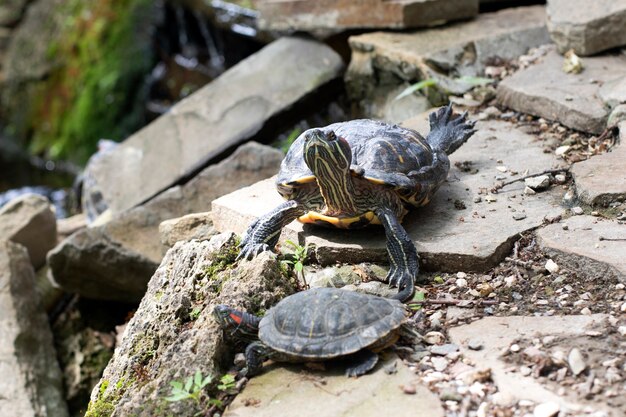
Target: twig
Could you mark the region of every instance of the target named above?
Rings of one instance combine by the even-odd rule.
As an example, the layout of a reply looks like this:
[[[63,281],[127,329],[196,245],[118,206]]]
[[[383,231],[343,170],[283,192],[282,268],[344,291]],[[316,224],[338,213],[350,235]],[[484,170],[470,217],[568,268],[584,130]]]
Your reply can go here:
[[[545,170],[541,172],[527,175],[507,182],[501,183],[496,184],[491,190],[492,193],[497,193],[501,189],[506,186],[520,181],[524,181],[526,179],[536,177],[541,175],[550,174],[555,174],[569,171],[568,168],[562,168],[560,169],[555,169]]]
[[[626,241],[626,238],[609,238],[601,236],[599,238],[600,241]]]
[[[408,306],[416,304],[422,305],[426,304],[435,305],[458,305],[462,303],[469,303],[479,305],[495,305],[500,301],[496,300],[471,300],[449,299],[445,299],[441,300],[418,300],[407,303]]]
[[[523,266],[521,267],[529,268],[531,265],[532,267],[532,262],[528,261],[524,261],[510,257],[506,257],[505,260],[513,263],[516,265]]]

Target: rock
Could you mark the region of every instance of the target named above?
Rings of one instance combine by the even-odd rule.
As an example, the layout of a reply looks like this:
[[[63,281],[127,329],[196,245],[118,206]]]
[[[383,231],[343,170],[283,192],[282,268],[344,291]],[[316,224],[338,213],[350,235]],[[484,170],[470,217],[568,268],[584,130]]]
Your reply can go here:
[[[585,58],[584,63],[585,70],[580,74],[566,74],[561,70],[563,58],[555,51],[551,51],[535,64],[519,71],[502,81],[497,87],[497,100],[500,105],[522,112],[552,120],[574,129],[599,135],[605,129],[610,110],[598,96],[601,84],[622,77],[626,69],[626,57],[609,55]]]
[[[582,354],[578,348],[573,348],[570,352],[568,356],[568,362],[570,369],[575,376],[579,375],[582,372],[586,369],[587,365],[586,365]]]
[[[160,223],[159,228],[159,233],[161,237],[161,242],[165,247],[170,248],[178,241],[188,241],[193,239],[202,240],[208,240],[214,235],[218,233],[214,228],[210,211],[205,213],[194,213],[178,218],[166,220]]]
[[[268,146],[252,142],[241,146],[230,156],[216,165],[209,166],[184,185],[171,188],[145,204],[116,215],[105,224],[84,229],[62,242],[50,255],[50,263],[54,279],[67,291],[79,293],[88,297],[131,302],[138,302],[145,291],[146,285],[159,264],[166,249],[162,243],[159,228],[160,223],[166,219],[177,218],[191,212],[203,211],[210,207],[211,201],[221,195],[268,177],[278,170],[282,156],[281,152]],[[193,237],[200,238],[205,232],[216,234],[208,226],[195,229]]]
[[[432,331],[424,335],[424,342],[431,345],[438,345],[442,344],[445,340],[445,336],[440,332]]]
[[[162,398],[170,393],[172,381],[184,381],[199,371],[204,377],[211,375],[217,380],[226,370],[231,356],[212,313],[214,305],[223,303],[255,312],[266,309],[293,291],[289,280],[281,275],[279,263],[272,254],[264,253],[249,262],[241,262],[234,269],[232,263],[236,254],[234,234],[215,235],[210,241],[177,242],[168,252],[149,283],[147,292],[135,314],[126,327],[123,338],[99,383],[93,390],[86,417],[106,415],[192,415],[202,410],[205,404],[192,401],[164,402]],[[138,367],[147,376],[146,380],[135,377]],[[213,397],[217,392],[207,392]]]
[[[539,404],[534,408],[533,415],[535,417],[552,417],[556,416],[559,412],[560,408],[559,404],[552,402],[543,403]]]
[[[585,215],[568,218],[568,230],[563,230],[559,224],[551,224],[537,230],[538,242],[543,251],[561,265],[567,265],[570,270],[577,271],[579,278],[600,283],[616,281],[626,283],[626,260],[623,255],[626,251],[626,233],[623,226],[618,225],[616,221],[603,219]]]
[[[303,375],[301,367],[284,365],[270,367],[262,374],[251,379],[246,386],[224,413],[224,417],[269,417],[294,415],[294,409],[299,417],[342,416],[353,416],[369,417],[385,415],[406,416],[424,415],[435,417],[444,416],[444,412],[438,398],[426,386],[418,385],[414,374],[395,354],[374,369],[375,371],[356,378],[346,378],[343,373],[315,372],[311,375]],[[397,361],[397,372],[392,374],[385,373],[383,368],[392,361]],[[414,395],[406,395],[401,387],[411,387]]]
[[[573,214],[576,215],[580,215],[584,214],[584,210],[581,207],[577,206],[578,207],[574,207],[571,209]]]
[[[548,24],[550,35],[562,53],[573,48],[579,55],[591,55],[617,46],[626,45],[626,35],[623,30],[626,25],[626,5],[625,1],[603,0],[597,0],[590,2],[583,0],[549,0],[547,4]]]
[[[472,350],[476,350],[477,351],[482,349],[483,347],[483,342],[477,339],[470,339],[468,343],[468,348]]]
[[[599,97],[610,107],[613,108],[621,104],[626,103],[626,76],[621,77],[607,82],[602,85],[598,93]]]
[[[57,234],[56,221],[53,207],[45,197],[33,194],[27,194],[13,200],[0,209],[0,236],[4,239],[8,239],[27,248],[33,266],[37,269],[45,263],[47,253],[56,245]]]
[[[526,178],[524,181],[526,186],[531,188],[536,191],[541,191],[547,189],[550,185],[550,179],[548,175],[541,175],[536,177]]]
[[[281,38],[234,66],[208,85],[175,105],[169,112],[135,134],[115,149],[104,155],[94,165],[94,175],[109,206],[116,213],[141,203],[190,174],[227,149],[246,141],[261,129],[268,120],[293,105],[299,100],[340,75],[343,68],[342,60],[332,49],[318,42],[295,38]]]
[[[447,367],[449,363],[447,359],[439,357],[431,357],[431,362],[435,371],[440,372],[444,371]]]
[[[61,219],[57,219],[57,231],[58,239],[62,240],[81,229],[87,226],[87,221],[86,216],[83,212],[70,217]]]
[[[411,33],[389,32],[368,33],[348,38],[353,55],[345,78],[349,95],[367,115],[369,106],[400,86],[415,83],[422,80],[433,79],[437,81],[437,87],[423,90],[434,105],[442,99],[436,89],[457,93],[461,93],[470,89],[471,85],[458,80],[458,76],[482,76],[486,64],[495,57],[505,60],[514,59],[529,49],[550,42],[545,23],[545,9],[538,6],[502,10],[498,12],[481,14],[474,20],[447,26],[443,28],[429,29]]]
[[[595,206],[607,206],[612,202],[617,200],[626,198],[626,167],[623,162],[626,157],[626,144],[623,143],[626,139],[626,121],[620,123],[620,144],[615,145],[610,152],[594,156],[587,160],[575,163],[572,167],[570,171],[574,179],[578,198],[584,203]],[[610,181],[606,180],[610,177]]]
[[[451,353],[457,352],[459,350],[459,346],[455,344],[444,344],[442,345],[435,345],[430,348],[430,352],[434,355],[445,356]]]
[[[548,260],[545,265],[546,270],[552,274],[558,273],[560,269],[558,264],[553,261],[552,259],[548,259]]]
[[[338,288],[346,286],[344,285],[357,284],[361,282],[361,277],[357,274],[352,266],[346,265],[342,266],[330,266],[314,272],[308,272],[305,268],[305,278],[310,287],[333,287]]]
[[[517,316],[505,317],[486,317],[467,325],[450,328],[449,333],[451,342],[465,347],[467,342],[480,334],[484,345],[483,349],[479,351],[469,350],[462,350],[463,356],[480,368],[490,368],[492,378],[496,385],[498,391],[501,395],[515,399],[509,402],[530,401],[537,403],[555,403],[558,407],[571,412],[581,410],[587,406],[581,399],[576,390],[567,390],[562,394],[556,394],[550,387],[542,385],[539,381],[534,378],[522,376],[515,372],[510,372],[511,364],[508,360],[502,357],[502,353],[517,341],[527,340],[527,344],[534,339],[552,335],[562,339],[578,337],[585,337],[585,333],[591,330],[604,328],[608,315],[597,314],[588,316],[530,317]],[[599,409],[611,413],[610,408],[602,403],[594,403]]]
[[[620,104],[615,107],[611,112],[607,122],[607,126],[610,127],[616,126],[623,122],[626,122],[626,104]]]
[[[320,0],[313,2],[304,2],[297,0],[271,0],[258,3],[259,13],[259,27],[265,30],[288,31],[306,31],[321,34],[330,34],[344,31],[348,29],[369,28],[401,29],[439,25],[449,21],[471,18],[478,14],[478,0],[465,1],[461,0],[437,0],[433,1],[413,0],[406,1],[390,0],[366,0],[356,3],[350,0]]]
[[[64,401],[61,373],[57,361],[47,317],[40,305],[38,296],[35,290],[35,275],[26,249],[21,245],[8,241],[0,241],[0,326],[2,333],[0,340],[0,392],[0,409],[5,416],[33,416],[37,417],[56,416],[68,416],[67,406]]]
[[[496,264],[508,254],[519,233],[541,226],[544,218],[553,218],[564,212],[558,204],[563,190],[557,187],[535,196],[522,196],[523,184],[517,183],[511,185],[492,203],[473,202],[473,197],[494,186],[492,172],[500,158],[510,170],[535,172],[544,170],[556,163],[556,156],[545,153],[533,137],[518,130],[509,123],[492,120],[477,123],[477,131],[471,139],[451,156],[451,168],[448,182],[444,183],[428,205],[408,214],[403,224],[416,246],[424,269],[450,271],[484,271]],[[303,225],[295,221],[284,227],[280,239],[281,243],[287,240],[315,245],[315,257],[323,266],[337,263],[388,262],[384,231],[377,227],[346,231]],[[275,189],[274,180],[268,179],[215,200],[211,206],[216,230],[243,233],[251,221],[278,206],[283,201]],[[453,164],[470,161],[478,173],[465,172]],[[468,209],[460,213],[452,203],[456,200],[463,201]],[[527,217],[516,221],[511,215],[522,211]],[[404,123],[411,128],[417,123],[413,119]],[[490,227],[490,234],[484,234],[485,227]]]

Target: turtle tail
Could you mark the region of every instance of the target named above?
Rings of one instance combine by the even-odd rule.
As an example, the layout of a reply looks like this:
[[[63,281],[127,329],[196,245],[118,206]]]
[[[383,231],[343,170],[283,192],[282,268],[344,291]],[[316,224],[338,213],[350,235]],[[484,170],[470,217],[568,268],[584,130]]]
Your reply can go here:
[[[430,146],[435,150],[440,150],[449,155],[457,149],[471,137],[475,131],[474,127],[475,121],[467,121],[467,111],[453,119],[452,103],[429,114],[430,128],[431,130],[426,139]]]

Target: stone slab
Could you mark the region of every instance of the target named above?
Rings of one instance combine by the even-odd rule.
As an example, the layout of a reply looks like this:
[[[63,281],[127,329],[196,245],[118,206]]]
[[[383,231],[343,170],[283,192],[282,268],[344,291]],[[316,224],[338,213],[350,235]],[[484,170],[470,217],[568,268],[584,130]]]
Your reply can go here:
[[[554,402],[564,411],[582,411],[585,406],[572,390],[565,390],[566,394],[562,396],[558,395],[539,383],[531,376],[524,377],[519,373],[511,371],[511,364],[507,363],[501,358],[502,352],[506,351],[512,343],[520,339],[531,339],[546,336],[568,337],[577,336],[584,336],[586,332],[606,327],[607,315],[597,314],[586,316],[534,317],[486,317],[467,325],[450,328],[448,332],[451,342],[459,345],[464,356],[472,361],[478,369],[490,368],[492,377],[502,395],[511,398],[515,401],[522,400],[529,400],[537,403]],[[481,350],[472,350],[467,347],[470,340],[475,341],[483,345]]]
[[[578,55],[592,55],[602,51],[626,44],[626,0],[547,0],[548,27],[551,36],[561,54],[573,48]]]
[[[545,10],[542,5],[501,10],[497,12],[480,14],[475,20],[411,33],[387,32],[374,32],[350,37],[349,41],[352,52],[352,57],[345,77],[348,93],[358,103],[363,111],[367,111],[368,103],[378,101],[380,97],[406,83],[410,84],[433,77],[444,90],[461,93],[473,86],[457,81],[459,76],[482,76],[485,65],[492,58],[513,59],[524,53],[529,49],[549,42],[549,37],[545,24]]]
[[[258,3],[260,28],[268,30],[291,31],[330,30],[334,32],[358,28],[378,28],[399,29],[432,26],[455,20],[470,18],[478,15],[478,0],[363,0],[356,2],[352,0],[266,0]]]
[[[452,167],[447,181],[440,188],[429,205],[415,210],[405,218],[404,226],[416,245],[423,266],[429,269],[455,272],[461,270],[484,271],[501,261],[510,250],[515,239],[520,233],[540,226],[545,218],[553,218],[563,213],[559,205],[563,190],[556,189],[530,196],[523,195],[524,183],[520,182],[507,187],[494,196],[495,202],[485,202],[486,195],[478,195],[494,186],[496,176],[503,175],[508,179],[513,177],[498,171],[497,167],[506,166],[510,171],[525,172],[537,172],[554,167],[558,162],[554,156],[544,153],[541,144],[535,143],[535,138],[516,129],[513,125],[498,120],[477,123],[477,133],[451,156]],[[301,224],[294,220],[282,230],[281,241],[290,240],[316,245],[317,260],[325,265],[341,262],[387,262],[383,228],[375,227],[351,231],[331,229]],[[253,219],[269,211],[283,201],[273,186],[273,180],[269,179],[217,199],[212,204],[214,226],[218,231],[231,230],[242,234]],[[479,171],[475,174],[462,171],[453,164],[471,160],[472,167]],[[527,216],[519,221],[512,218],[517,212]],[[456,200],[465,205],[465,209],[459,210],[454,206]],[[475,202],[476,197],[481,197],[481,202]],[[418,121],[411,120],[409,127]]]
[[[281,38],[241,62],[200,90],[177,104],[168,112],[138,132],[94,163],[93,174],[109,207],[115,212],[121,212],[147,200],[198,168],[220,153],[247,140],[262,128],[266,120],[289,107],[305,96],[341,74],[343,67],[342,59],[329,47],[315,41],[296,38]]]
[[[620,79],[626,71],[626,56],[610,55],[586,58],[583,60],[584,70],[578,74],[568,74],[563,71],[563,57],[555,51],[551,51],[537,63],[512,75],[501,82],[497,89],[497,100],[500,105],[522,112],[552,120],[574,129],[599,135],[605,128],[610,111],[598,95],[602,83]]]
[[[357,378],[347,378],[338,370],[304,373],[301,366],[273,366],[262,374],[251,379],[246,386],[224,413],[224,417],[268,417],[296,415],[302,417],[325,417],[346,416],[375,417],[384,415],[397,417],[422,416],[435,417],[445,415],[438,398],[425,387],[418,384],[418,378],[393,354],[372,372]],[[392,364],[396,362],[397,372],[390,375],[384,372],[384,367]],[[402,386],[414,386],[417,392],[413,395],[407,395],[402,391]],[[245,405],[258,402],[254,407]]]
[[[573,216],[558,224],[552,224],[538,230],[537,235],[539,244],[546,253],[559,265],[581,273],[578,276],[601,282],[619,281],[626,284],[626,225],[620,222],[592,216]],[[567,230],[563,230],[563,224],[567,224]]]
[[[603,84],[599,91],[599,96],[609,107],[613,108],[621,104],[626,103],[626,76],[610,81]]]
[[[591,157],[590,159],[573,164],[571,172],[575,182],[577,195],[580,200],[587,204],[597,206],[607,206],[612,202],[618,200],[626,199],[626,146],[622,138],[622,143],[615,146],[611,152]],[[622,122],[623,127],[626,128],[626,122]]]
[[[0,209],[0,239],[7,239],[25,246],[29,253],[32,265],[37,269],[45,264],[47,253],[57,244],[57,230],[55,213],[52,204],[43,196],[32,194],[25,194],[11,201]]]
[[[0,413],[4,416],[17,416],[40,417],[55,416],[64,417],[69,415],[64,398],[62,376],[56,357],[52,335],[46,315],[40,304],[40,300],[35,288],[35,275],[26,249],[19,244],[4,240],[0,242],[0,373]]]

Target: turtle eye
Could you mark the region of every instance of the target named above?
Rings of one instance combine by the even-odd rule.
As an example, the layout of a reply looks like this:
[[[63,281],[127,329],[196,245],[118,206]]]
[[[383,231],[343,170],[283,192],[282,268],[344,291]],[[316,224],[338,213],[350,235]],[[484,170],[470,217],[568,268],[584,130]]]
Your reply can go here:
[[[331,131],[327,134],[327,138],[329,141],[333,141],[337,140],[337,138],[336,134],[332,131]]]

